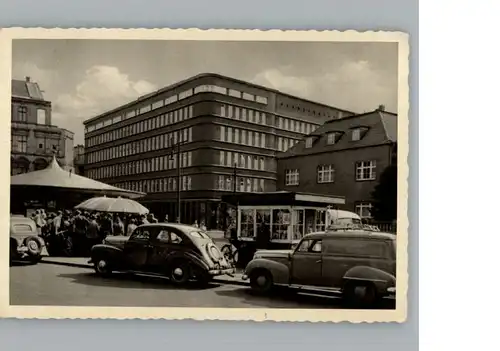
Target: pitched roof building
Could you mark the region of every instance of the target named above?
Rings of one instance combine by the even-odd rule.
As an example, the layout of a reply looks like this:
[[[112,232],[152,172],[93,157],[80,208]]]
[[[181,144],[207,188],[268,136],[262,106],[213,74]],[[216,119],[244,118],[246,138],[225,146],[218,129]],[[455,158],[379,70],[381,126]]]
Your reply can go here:
[[[345,196],[346,204],[340,208],[356,212],[363,217],[370,217],[371,201],[371,193],[378,182],[380,175],[386,167],[396,161],[397,143],[397,114],[386,112],[384,107],[380,106],[377,110],[366,113],[328,121],[287,151],[277,155],[278,159],[277,171],[278,175],[277,186],[278,190],[318,193],[329,195]]]

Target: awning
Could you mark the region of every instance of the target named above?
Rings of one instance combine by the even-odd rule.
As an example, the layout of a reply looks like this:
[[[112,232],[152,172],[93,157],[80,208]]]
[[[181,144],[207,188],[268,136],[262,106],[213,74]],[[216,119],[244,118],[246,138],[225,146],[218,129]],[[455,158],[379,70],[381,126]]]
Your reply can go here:
[[[333,205],[345,205],[345,198],[341,196],[336,196],[308,193],[304,193],[284,191],[277,191],[275,192],[253,193],[241,193],[222,196],[222,201],[233,205],[248,206],[277,206],[281,205],[310,206],[316,206],[325,207]]]
[[[11,176],[11,187],[18,188],[29,188],[33,187],[50,188],[54,188],[85,192],[111,196],[120,196],[130,198],[138,198],[146,195],[145,193],[133,191],[116,187],[63,170],[59,165],[55,157],[54,157],[48,167],[42,170],[25,173]]]

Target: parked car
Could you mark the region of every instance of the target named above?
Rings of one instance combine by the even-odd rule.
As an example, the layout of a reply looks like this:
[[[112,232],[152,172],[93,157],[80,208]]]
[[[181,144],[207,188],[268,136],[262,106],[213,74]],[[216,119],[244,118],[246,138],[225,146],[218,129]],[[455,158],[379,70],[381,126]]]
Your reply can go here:
[[[35,264],[40,261],[44,252],[46,252],[45,243],[43,239],[38,234],[36,224],[32,219],[18,215],[11,215],[10,220],[10,262],[17,260],[27,260]]]
[[[91,258],[89,262],[93,264],[97,273],[105,276],[115,271],[123,271],[154,274],[166,276],[175,284],[184,284],[191,280],[195,280],[207,283],[216,275],[232,274],[236,271],[233,266],[229,264],[213,241],[204,231],[188,225],[168,223],[144,224],[136,228],[130,237],[126,236],[109,236],[100,244],[93,246],[91,250]]]
[[[293,250],[260,250],[256,252],[253,259],[246,267],[243,279],[249,279],[252,290],[263,293],[268,292],[275,286],[325,288],[340,293],[348,301],[355,304],[370,305],[379,302],[381,298],[395,296],[396,270],[396,238],[394,234],[361,230],[338,230],[332,231],[313,233],[306,235]]]

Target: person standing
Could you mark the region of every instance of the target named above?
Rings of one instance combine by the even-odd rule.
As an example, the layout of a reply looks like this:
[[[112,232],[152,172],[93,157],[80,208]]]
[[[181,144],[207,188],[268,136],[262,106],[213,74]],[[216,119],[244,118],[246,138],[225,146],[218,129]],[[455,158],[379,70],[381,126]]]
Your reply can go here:
[[[127,227],[127,231],[126,235],[129,236],[131,236],[134,230],[137,228],[136,221],[135,219],[131,219]]]
[[[115,215],[115,218],[113,224],[113,235],[118,236],[123,236],[125,233],[124,227],[123,223],[118,215]]]
[[[96,215],[92,215],[88,224],[87,233],[86,232],[88,248],[87,246],[88,255],[90,252],[93,246],[99,244],[100,240],[99,234],[100,230],[100,226],[97,222],[97,217]]]

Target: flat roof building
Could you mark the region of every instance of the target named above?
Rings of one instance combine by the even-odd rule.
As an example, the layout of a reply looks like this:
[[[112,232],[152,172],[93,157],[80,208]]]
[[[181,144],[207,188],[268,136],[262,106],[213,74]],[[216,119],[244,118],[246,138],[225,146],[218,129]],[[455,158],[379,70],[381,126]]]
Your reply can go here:
[[[289,95],[278,91],[217,74],[208,73],[195,76],[142,97],[84,122],[85,128],[85,176],[117,186],[148,193],[140,201],[159,217],[167,215],[173,221],[176,215],[177,190],[177,158],[172,156],[173,147],[180,144],[181,188],[181,222],[188,223],[204,221],[209,229],[223,228],[225,210],[221,203],[221,195],[235,192],[267,192],[276,190],[277,170],[276,153],[287,150],[328,120],[353,115],[351,112]]]

